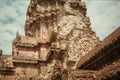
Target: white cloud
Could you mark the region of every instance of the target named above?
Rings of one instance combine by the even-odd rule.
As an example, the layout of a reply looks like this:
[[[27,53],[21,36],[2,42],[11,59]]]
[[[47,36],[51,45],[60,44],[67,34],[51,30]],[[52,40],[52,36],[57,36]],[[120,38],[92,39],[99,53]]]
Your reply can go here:
[[[12,42],[15,36],[17,30],[19,30],[19,33],[23,35],[24,35],[24,25],[26,16],[26,12],[28,5],[30,1],[31,0],[0,0],[0,50],[1,48],[4,52],[4,54],[11,54],[12,52]],[[120,25],[120,1],[118,0],[113,0],[86,0],[88,11],[88,16],[90,17],[92,25],[91,26],[95,32],[96,32],[98,37],[100,37],[101,41],[103,39],[113,31]]]
[[[120,6],[120,1],[118,0],[113,0],[115,1],[111,0],[87,0],[86,3],[87,1],[88,15],[90,17],[92,25],[91,26],[98,36],[102,40],[106,37],[113,31],[117,28],[119,27],[120,23],[120,8],[119,10]]]

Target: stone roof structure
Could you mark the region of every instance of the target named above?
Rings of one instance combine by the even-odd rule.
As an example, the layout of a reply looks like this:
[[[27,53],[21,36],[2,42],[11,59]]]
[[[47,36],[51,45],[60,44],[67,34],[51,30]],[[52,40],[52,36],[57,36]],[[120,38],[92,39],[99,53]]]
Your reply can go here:
[[[24,46],[32,46],[30,47],[34,46],[33,47],[38,45],[38,43],[34,37],[31,37],[21,36],[19,42],[15,45]]]
[[[0,80],[8,80],[9,79],[14,80],[15,79],[14,75],[15,77],[15,69],[12,62],[12,56],[7,55],[0,55]],[[1,54],[2,54],[2,50],[1,49]]]
[[[109,64],[113,62],[114,60],[119,59],[119,55],[118,52],[119,54],[120,40],[120,27],[117,28],[119,29],[117,29],[107,37],[97,46],[90,51],[88,55],[85,56],[78,61],[77,67],[83,69],[101,69],[102,67],[103,66],[107,64]],[[98,63],[101,62],[103,63]],[[114,58],[113,56],[114,54]],[[97,65],[94,65],[95,64]]]
[[[97,79],[109,79],[107,80],[111,79],[109,80],[115,80],[119,79],[120,73],[119,74],[120,70],[120,61],[118,61],[120,60],[116,61],[109,65],[100,70],[97,74]]]

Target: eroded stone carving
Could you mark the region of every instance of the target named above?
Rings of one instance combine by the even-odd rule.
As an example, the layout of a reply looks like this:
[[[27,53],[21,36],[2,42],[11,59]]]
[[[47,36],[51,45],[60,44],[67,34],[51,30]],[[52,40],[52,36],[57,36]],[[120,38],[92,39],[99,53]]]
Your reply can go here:
[[[99,43],[99,39],[96,37],[95,33],[91,30],[90,25],[90,21],[89,17],[86,16],[86,5],[83,1],[79,0],[31,0],[30,4],[28,7],[26,18],[25,29],[25,36],[21,36],[17,33],[15,38],[13,42],[13,54],[14,64],[17,69],[17,76],[24,77],[28,77],[27,74],[28,74],[26,70],[22,72],[26,73],[21,75],[22,66],[24,68],[23,64],[29,64],[29,65],[25,67],[29,69],[27,71],[32,70],[34,71],[32,72],[37,74],[36,76],[38,79],[43,80],[53,80],[57,79],[53,76],[55,75],[59,75],[60,77],[63,72],[64,74],[64,69],[76,69],[76,64],[79,59],[83,56],[87,54],[94,47]],[[30,79],[35,78],[35,77],[31,77],[29,76]],[[35,75],[34,74],[30,74],[33,75]],[[29,67],[32,66],[34,67]],[[37,70],[38,72],[35,71]]]

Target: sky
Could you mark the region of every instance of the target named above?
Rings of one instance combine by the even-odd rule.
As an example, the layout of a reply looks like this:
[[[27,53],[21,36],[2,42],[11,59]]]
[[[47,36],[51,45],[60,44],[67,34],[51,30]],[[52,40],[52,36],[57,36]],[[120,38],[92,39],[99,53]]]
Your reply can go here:
[[[0,0],[0,49],[4,50],[3,51],[3,54],[7,55],[11,55],[12,53],[12,42],[15,37],[17,30],[18,30],[21,35],[24,35],[24,26],[26,17],[26,13],[28,5],[30,2],[30,0]],[[97,36],[102,40],[106,37],[117,28],[120,26],[120,0],[85,0],[85,1],[87,5],[87,16],[89,16],[91,21],[91,26],[93,30],[94,31],[95,31]]]

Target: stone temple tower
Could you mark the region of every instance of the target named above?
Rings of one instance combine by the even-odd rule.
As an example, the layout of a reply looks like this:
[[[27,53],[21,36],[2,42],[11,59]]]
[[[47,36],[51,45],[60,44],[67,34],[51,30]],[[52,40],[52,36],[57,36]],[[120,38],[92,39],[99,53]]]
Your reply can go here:
[[[19,78],[23,80],[25,78],[30,78],[28,79],[36,78],[42,80],[52,80],[50,79],[57,80],[52,77],[60,69],[76,69],[76,64],[80,58],[87,54],[93,48],[99,43],[99,40],[95,33],[90,27],[90,20],[88,16],[86,16],[86,11],[87,11],[85,2],[84,2],[80,0],[31,0],[27,10],[25,26],[25,36],[21,36],[17,31],[16,37],[13,42],[13,47],[12,51],[13,59],[14,66],[16,67],[16,78]]]

